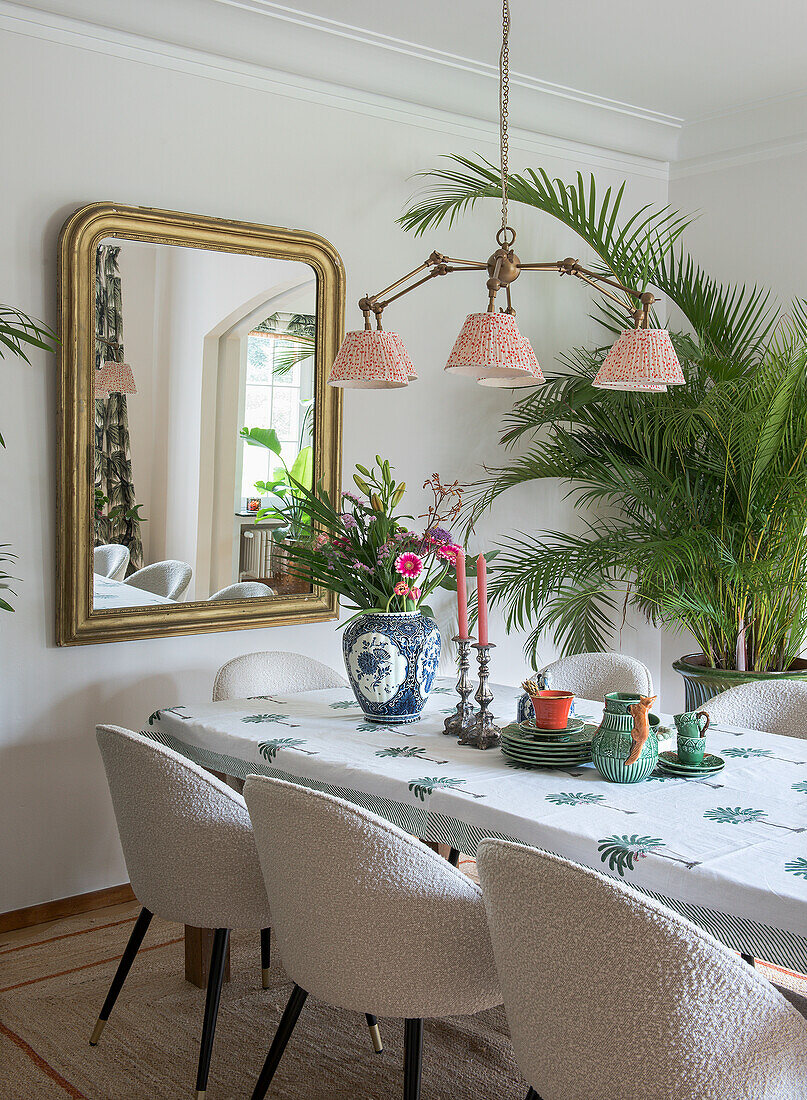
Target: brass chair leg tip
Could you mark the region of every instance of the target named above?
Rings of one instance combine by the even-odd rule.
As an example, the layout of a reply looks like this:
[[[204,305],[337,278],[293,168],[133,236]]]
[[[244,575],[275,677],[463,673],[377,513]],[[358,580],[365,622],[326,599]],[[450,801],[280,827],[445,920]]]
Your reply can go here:
[[[99,1018],[96,1023],[89,1041],[91,1046],[96,1046],[104,1029],[106,1021]]]
[[[270,970],[267,966],[267,968],[262,968],[262,988],[267,990],[270,986],[270,980],[269,978]]]
[[[197,1090],[196,1095],[196,1100],[206,1100],[207,1090]]]
[[[379,1027],[376,1023],[369,1028],[369,1029],[374,1051],[376,1053],[382,1053],[384,1048]]]

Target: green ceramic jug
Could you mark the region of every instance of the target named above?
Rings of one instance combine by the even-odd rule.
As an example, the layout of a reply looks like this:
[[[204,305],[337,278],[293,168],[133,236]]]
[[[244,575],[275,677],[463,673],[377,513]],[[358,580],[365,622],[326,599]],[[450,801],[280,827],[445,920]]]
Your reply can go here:
[[[640,695],[631,693],[616,692],[605,695],[605,710],[602,721],[593,738],[592,749],[593,762],[602,775],[610,781],[620,783],[632,783],[644,781],[655,769],[658,758],[658,743],[656,732],[660,719],[654,715],[649,715],[650,735],[643,745],[638,759],[631,765],[625,765],[633,746],[632,730],[635,722],[629,707],[640,702]]]

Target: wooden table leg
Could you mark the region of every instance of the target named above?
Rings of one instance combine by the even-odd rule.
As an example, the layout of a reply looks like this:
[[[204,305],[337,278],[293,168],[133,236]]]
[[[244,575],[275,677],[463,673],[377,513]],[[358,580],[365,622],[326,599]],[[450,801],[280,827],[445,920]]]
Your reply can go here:
[[[185,977],[188,982],[200,988],[206,988],[209,976],[211,955],[214,933],[213,929],[199,928],[185,925]],[[228,943],[223,981],[230,981],[230,953]]]

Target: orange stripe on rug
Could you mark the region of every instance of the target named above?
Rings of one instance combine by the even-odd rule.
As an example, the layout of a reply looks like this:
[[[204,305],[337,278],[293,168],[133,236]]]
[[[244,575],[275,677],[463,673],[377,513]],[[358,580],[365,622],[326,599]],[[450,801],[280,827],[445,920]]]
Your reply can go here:
[[[62,934],[39,941],[8,948],[4,950],[0,950],[0,957],[33,947],[52,943],[60,940],[94,932],[128,923],[132,923],[136,920],[136,916],[115,921],[92,927]]]
[[[121,954],[106,958],[61,971],[31,979],[0,989],[1,994],[44,981],[56,978],[108,963],[120,961]],[[183,942],[184,937],[179,937],[165,942],[141,948],[139,954]]]
[[[46,1075],[63,1089],[74,1100],[87,1100],[85,1095],[63,1077],[40,1056],[25,1040],[10,1029],[0,1021],[0,1033],[13,1043]]]

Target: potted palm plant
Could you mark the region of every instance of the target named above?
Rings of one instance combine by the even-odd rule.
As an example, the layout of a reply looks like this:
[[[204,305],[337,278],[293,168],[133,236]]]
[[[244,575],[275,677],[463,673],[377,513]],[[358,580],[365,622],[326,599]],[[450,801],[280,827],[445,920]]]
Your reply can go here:
[[[783,317],[763,289],[721,285],[698,267],[677,241],[690,219],[670,209],[646,206],[626,217],[622,213],[624,186],[599,197],[594,178],[568,185],[539,170],[510,177],[510,198],[553,216],[574,231],[595,253],[602,269],[630,286],[651,286],[679,310],[684,322],[671,334],[687,383],[663,393],[641,394],[596,389],[591,384],[607,348],[581,348],[561,357],[562,369],[514,405],[505,422],[502,443],[521,452],[488,474],[467,494],[470,526],[507,489],[536,479],[561,478],[586,522],[582,531],[528,531],[503,543],[489,587],[490,597],[503,605],[510,628],[531,628],[526,649],[532,660],[546,630],[565,653],[606,648],[628,606],[635,606],[655,623],[691,633],[700,649],[674,662],[685,681],[687,711],[734,683],[761,678],[807,678],[807,663],[799,657],[807,637],[807,311],[800,300]],[[432,188],[405,211],[402,224],[417,232],[458,216],[479,198],[499,196],[498,170],[484,161],[455,157],[451,167],[432,173]],[[631,303],[623,312],[608,303],[597,317],[610,332],[625,327]]]

